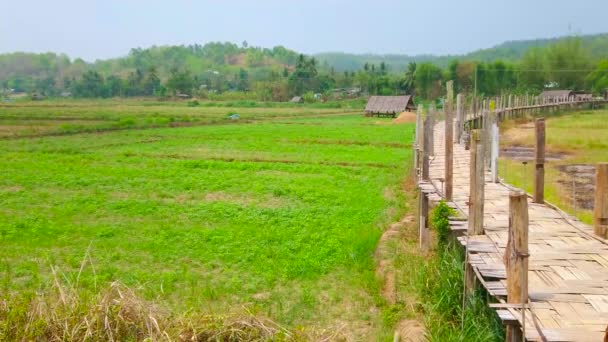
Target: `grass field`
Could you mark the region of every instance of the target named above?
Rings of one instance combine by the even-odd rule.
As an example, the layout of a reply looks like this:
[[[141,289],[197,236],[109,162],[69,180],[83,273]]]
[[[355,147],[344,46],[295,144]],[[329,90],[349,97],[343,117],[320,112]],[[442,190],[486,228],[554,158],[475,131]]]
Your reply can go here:
[[[38,102],[18,102],[0,105],[0,138],[15,137],[30,137],[44,135],[52,135],[71,134],[79,132],[91,132],[158,127],[177,127],[227,123],[231,114],[239,114],[241,121],[255,121],[287,117],[318,116],[348,113],[359,113],[362,105],[357,101],[317,103],[304,105],[287,103],[263,103],[248,101],[220,102],[203,102],[192,108],[187,102],[164,102],[146,99],[135,100],[131,99],[108,99],[91,101],[71,100],[58,100]]]
[[[0,107],[0,134],[4,137],[0,150],[0,283],[4,295],[35,293],[51,287],[51,267],[57,267],[63,282],[78,286],[80,291],[93,292],[112,281],[121,281],[146,299],[179,313],[190,310],[219,314],[246,309],[259,313],[287,326],[339,329],[362,340],[390,338],[392,331],[386,320],[378,281],[374,274],[373,252],[384,228],[408,210],[400,190],[410,165],[413,125],[379,124],[352,112],[353,108],[277,107],[188,107],[184,104],[81,102],[63,103],[20,103]],[[229,111],[242,115],[236,123],[225,118]]]
[[[546,151],[560,157],[560,160],[547,161],[545,167],[545,196],[548,201],[573,214],[575,213],[581,220],[587,223],[592,223],[592,212],[589,208],[585,209],[579,202],[576,209],[572,198],[575,197],[580,203],[593,198],[593,192],[590,185],[594,176],[593,171],[586,175],[581,172],[564,173],[562,167],[570,165],[590,165],[608,161],[608,110],[599,110],[597,111],[584,111],[573,113],[566,113],[555,116],[549,116],[546,120]],[[520,162],[501,157],[500,166],[500,174],[509,183],[521,188],[525,187],[529,193],[533,193],[534,166],[531,162],[524,168]],[[518,146],[534,147],[534,129],[533,123],[517,122],[508,124],[503,127],[503,135],[501,139],[501,147]],[[573,179],[576,184],[571,186]]]

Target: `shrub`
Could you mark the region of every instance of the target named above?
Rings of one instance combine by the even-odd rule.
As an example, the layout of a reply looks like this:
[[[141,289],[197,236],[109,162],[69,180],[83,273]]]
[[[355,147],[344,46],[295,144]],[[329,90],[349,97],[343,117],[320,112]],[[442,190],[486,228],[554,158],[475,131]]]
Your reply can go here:
[[[454,214],[453,210],[444,202],[446,201],[441,201],[436,207],[433,211],[431,218],[431,225],[437,232],[438,239],[438,243],[440,250],[447,245],[448,240],[450,231],[449,224],[449,217]]]

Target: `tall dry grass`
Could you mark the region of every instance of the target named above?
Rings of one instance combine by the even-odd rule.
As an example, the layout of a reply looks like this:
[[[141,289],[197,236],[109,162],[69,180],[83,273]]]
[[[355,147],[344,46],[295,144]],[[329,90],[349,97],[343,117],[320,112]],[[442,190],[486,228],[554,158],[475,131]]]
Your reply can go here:
[[[332,341],[345,339],[339,331],[324,331],[312,329],[289,330],[266,318],[255,315],[245,310],[241,313],[222,316],[193,312],[176,315],[161,307],[139,297],[134,290],[118,282],[113,282],[99,292],[90,294],[78,289],[78,280],[72,285],[56,268],[52,268],[52,286],[44,292],[25,294],[5,294],[0,300],[0,341],[7,341]]]

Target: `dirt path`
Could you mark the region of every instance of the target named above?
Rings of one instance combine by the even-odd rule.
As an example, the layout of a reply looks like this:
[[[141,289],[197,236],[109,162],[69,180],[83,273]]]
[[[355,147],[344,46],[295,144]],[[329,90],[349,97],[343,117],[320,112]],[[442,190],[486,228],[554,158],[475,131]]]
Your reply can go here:
[[[411,272],[411,270],[398,269],[395,265],[398,253],[403,253],[405,248],[409,248],[408,240],[411,239],[411,231],[415,229],[416,222],[412,215],[407,215],[398,222],[391,224],[387,230],[382,235],[375,253],[375,258],[377,266],[376,271],[377,278],[382,279],[382,286],[381,293],[387,304],[391,306],[400,305],[409,313],[405,316],[416,316],[416,300],[413,294],[404,292],[399,290],[398,284],[400,272]],[[421,321],[417,319],[401,319],[395,327],[394,341],[403,341],[411,342],[426,341],[425,334],[425,329]]]

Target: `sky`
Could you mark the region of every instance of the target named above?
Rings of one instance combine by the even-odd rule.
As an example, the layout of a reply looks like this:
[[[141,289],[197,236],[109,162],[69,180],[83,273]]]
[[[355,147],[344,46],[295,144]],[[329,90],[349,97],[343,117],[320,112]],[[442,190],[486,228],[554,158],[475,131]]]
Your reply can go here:
[[[458,0],[364,0],[198,0],[98,0],[0,0],[0,53],[18,51],[67,53],[71,58],[80,57],[89,61],[126,55],[131,48],[156,45],[201,44],[213,41],[247,42],[254,46],[270,47],[281,45],[308,54],[326,52],[425,54],[459,54],[494,46],[508,40],[546,38],[575,34],[586,34],[608,32],[608,0]]]

